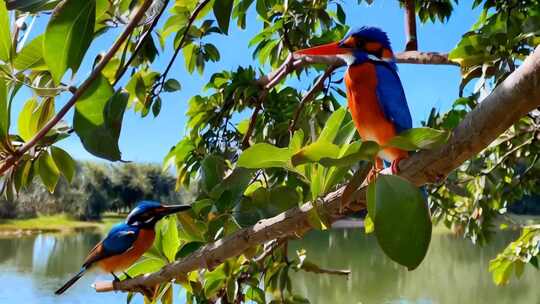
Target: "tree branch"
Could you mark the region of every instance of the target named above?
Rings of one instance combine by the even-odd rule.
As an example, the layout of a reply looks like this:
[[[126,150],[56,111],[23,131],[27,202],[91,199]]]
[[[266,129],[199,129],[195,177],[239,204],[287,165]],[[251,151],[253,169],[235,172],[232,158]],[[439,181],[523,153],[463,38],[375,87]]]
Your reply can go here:
[[[136,46],[134,51],[131,53],[130,57],[127,61],[116,74],[115,81],[113,84],[113,87],[117,85],[117,84],[123,76],[133,61],[136,57],[143,45],[146,39],[151,36],[153,29],[156,27],[159,20],[166,9],[168,5],[170,0],[164,0],[163,5],[157,14],[153,19],[151,24],[140,39]]]
[[[334,65],[330,65],[326,70],[317,80],[310,90],[303,97],[297,109],[296,109],[292,119],[289,124],[289,132],[293,133],[295,131],[298,120],[301,113],[303,109],[307,103],[312,101],[317,94],[323,89],[324,83],[330,76],[335,70],[338,66]]]
[[[178,55],[180,51],[183,47],[190,28],[199,14],[203,9],[211,0],[200,0],[191,15],[189,19],[185,29],[172,57],[171,58],[166,68],[152,89],[153,96],[158,96],[161,92],[165,83],[168,74]]]
[[[415,0],[405,0],[405,26],[406,38],[407,40],[405,50],[408,51],[414,51],[418,50],[418,48],[416,22]]]
[[[450,139],[445,145],[433,150],[422,151],[413,155],[400,163],[400,175],[419,185],[438,180],[446,175],[485,148],[516,121],[540,105],[540,46],[524,62],[522,66],[505,79],[489,96],[464,118],[454,130]],[[119,282],[99,282],[95,284],[95,290],[100,292],[116,290],[125,291],[135,291],[147,286],[154,286],[160,283],[172,280],[179,275],[203,268],[211,269],[219,265],[227,259],[241,254],[250,247],[281,237],[291,236],[312,229],[308,219],[308,214],[314,207],[312,203],[306,203],[300,207],[294,208],[268,219],[261,220],[253,226],[242,229],[224,238],[208,244],[181,260],[164,266],[160,271]],[[352,211],[365,208],[365,187],[360,189],[353,195],[351,204],[342,209],[341,199],[345,186],[325,196],[318,204],[318,211],[324,211],[333,222]]]
[[[47,122],[36,135],[22,146],[17,149],[15,152],[5,159],[0,167],[0,175],[2,175],[17,162],[20,157],[34,146],[60,121],[75,104],[78,99],[83,95],[90,86],[98,77],[107,64],[114,56],[118,50],[135,28],[139,22],[144,16],[146,11],[150,6],[154,0],[145,0],[139,9],[135,14],[118,39],[107,53],[102,58],[99,63],[88,77],[73,94],[69,100],[52,119]]]

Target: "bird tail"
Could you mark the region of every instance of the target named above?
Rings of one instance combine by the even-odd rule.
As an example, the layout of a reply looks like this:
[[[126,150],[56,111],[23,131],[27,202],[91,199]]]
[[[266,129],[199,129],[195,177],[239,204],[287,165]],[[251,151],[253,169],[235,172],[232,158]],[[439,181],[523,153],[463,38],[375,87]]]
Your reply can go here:
[[[80,271],[73,277],[68,281],[61,287],[57,290],[55,292],[56,295],[60,295],[66,291],[69,288],[82,277],[87,270],[87,268],[86,267],[82,267]]]

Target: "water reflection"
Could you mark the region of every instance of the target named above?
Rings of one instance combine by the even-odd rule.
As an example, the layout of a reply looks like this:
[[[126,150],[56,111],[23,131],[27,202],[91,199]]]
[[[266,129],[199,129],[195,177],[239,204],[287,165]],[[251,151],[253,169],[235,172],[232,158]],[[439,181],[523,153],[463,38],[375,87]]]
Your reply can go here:
[[[320,275],[302,272],[294,274],[293,283],[296,290],[310,298],[313,303],[407,303],[540,303],[540,273],[527,266],[522,279],[501,288],[495,287],[487,270],[488,261],[516,235],[501,235],[488,247],[479,249],[468,242],[446,235],[435,235],[426,259],[416,271],[408,272],[386,258],[377,246],[373,237],[364,235],[359,229],[309,233],[303,241],[296,241],[291,244],[291,251],[301,247],[308,250],[308,259],[326,268],[345,268],[353,270],[350,280],[340,276]],[[125,295],[121,293],[96,294],[90,286],[97,278],[110,279],[109,275],[94,273],[87,274],[63,296],[54,296],[53,292],[78,269],[86,254],[102,237],[99,233],[85,232],[67,235],[44,235],[7,239],[0,239],[0,303],[53,303],[57,304],[78,303],[125,303]],[[131,303],[142,303],[142,299],[138,298]],[[176,303],[184,303],[179,297]]]
[[[317,232],[311,233],[303,240],[293,244],[291,249],[305,248],[308,252],[308,259],[317,262],[321,267],[341,269],[345,268],[353,270],[349,280],[341,276],[321,275],[301,273],[295,274],[293,286],[314,303],[493,303],[540,303],[540,273],[528,266],[521,280],[515,281],[504,287],[495,287],[487,270],[488,262],[516,235],[508,234],[499,235],[488,247],[479,248],[462,239],[457,239],[450,235],[434,235],[427,257],[417,270],[410,272],[390,261],[377,246],[374,236],[365,236],[361,230],[351,230],[333,231],[329,233]]]

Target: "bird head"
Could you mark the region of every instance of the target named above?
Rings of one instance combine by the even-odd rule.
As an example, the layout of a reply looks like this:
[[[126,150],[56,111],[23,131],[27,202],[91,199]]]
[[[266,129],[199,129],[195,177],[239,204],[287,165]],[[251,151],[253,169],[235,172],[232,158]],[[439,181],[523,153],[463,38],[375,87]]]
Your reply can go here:
[[[340,41],[314,47],[297,51],[294,55],[301,56],[336,56],[342,58],[349,65],[359,64],[370,60],[385,61],[395,66],[395,58],[391,48],[390,42],[386,33],[377,27],[372,27],[364,26],[359,28],[352,30]]]
[[[125,222],[129,225],[145,228],[153,228],[157,221],[168,215],[187,210],[192,207],[188,205],[163,205],[156,202],[150,201],[142,201],[129,213]]]

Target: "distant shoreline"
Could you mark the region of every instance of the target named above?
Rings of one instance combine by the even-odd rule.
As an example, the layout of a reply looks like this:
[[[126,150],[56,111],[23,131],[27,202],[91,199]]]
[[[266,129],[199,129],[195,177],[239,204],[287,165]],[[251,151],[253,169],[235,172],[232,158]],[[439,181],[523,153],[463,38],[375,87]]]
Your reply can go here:
[[[72,218],[65,214],[60,214],[56,215],[41,215],[35,218],[23,219],[0,219],[0,238],[20,237],[44,233],[67,233],[88,230],[100,230],[104,231],[114,224],[121,220],[119,216],[113,214],[109,215],[105,215],[101,221],[83,221]]]

